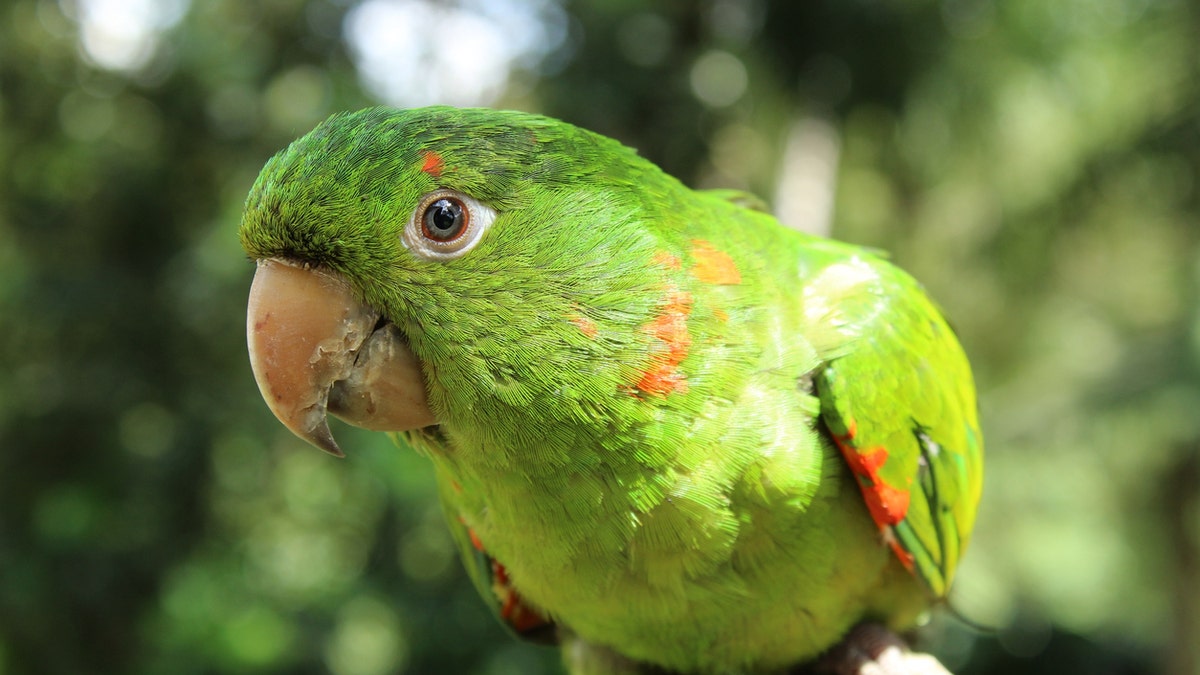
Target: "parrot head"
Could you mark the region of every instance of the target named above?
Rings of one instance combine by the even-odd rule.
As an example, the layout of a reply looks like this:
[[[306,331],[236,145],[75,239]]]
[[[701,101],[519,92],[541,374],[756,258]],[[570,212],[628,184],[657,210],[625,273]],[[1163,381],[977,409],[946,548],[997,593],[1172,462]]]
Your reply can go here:
[[[663,301],[663,276],[649,263],[673,233],[656,224],[682,187],[622,144],[548,118],[523,113],[438,107],[410,110],[375,108],[332,117],[268,161],[247,198],[240,234],[242,246],[258,264],[249,299],[247,327],[252,366],[261,391],[275,415],[299,437],[334,454],[341,453],[326,424],[327,410],[353,424],[375,430],[402,431],[472,419],[495,428],[520,410],[524,416],[588,415],[604,396],[636,379],[637,361],[645,361],[645,334],[616,328],[637,324]]]

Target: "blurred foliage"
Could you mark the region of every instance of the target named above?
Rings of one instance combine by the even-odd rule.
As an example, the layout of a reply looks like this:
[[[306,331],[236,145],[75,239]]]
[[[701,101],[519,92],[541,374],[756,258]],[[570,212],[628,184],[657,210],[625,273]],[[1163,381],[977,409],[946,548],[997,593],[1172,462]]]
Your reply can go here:
[[[554,652],[513,642],[485,612],[455,560],[424,461],[371,434],[345,430],[343,463],[310,452],[271,418],[255,389],[245,358],[242,309],[252,270],[234,236],[242,200],[264,160],[332,111],[374,104],[476,103],[539,110],[623,140],[692,185],[748,188],[781,201],[800,188],[787,181],[795,131],[811,120],[831,131],[820,157],[837,237],[889,250],[944,303],[976,365],[989,450],[986,491],[979,529],[952,602],[959,613],[998,630],[981,636],[942,616],[926,632],[927,646],[959,673],[1200,673],[1200,314],[1197,310],[1200,192],[1200,9],[1184,0],[916,0],[772,1],[429,0],[10,0],[0,5],[0,475],[0,673],[554,673]]]

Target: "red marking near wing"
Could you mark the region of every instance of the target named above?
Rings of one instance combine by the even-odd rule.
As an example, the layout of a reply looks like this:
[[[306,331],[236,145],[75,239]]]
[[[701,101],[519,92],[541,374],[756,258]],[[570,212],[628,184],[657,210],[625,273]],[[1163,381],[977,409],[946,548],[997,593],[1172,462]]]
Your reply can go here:
[[[690,252],[695,262],[691,272],[692,276],[702,282],[720,285],[736,285],[741,283],[741,274],[732,258],[725,252],[717,249],[708,241],[697,239],[692,241],[693,247]]]
[[[910,504],[910,494],[908,490],[896,488],[887,484],[879,475],[879,471],[888,458],[888,450],[884,447],[860,450],[851,444],[857,433],[856,422],[852,419],[848,425],[847,433],[843,435],[833,435],[833,439],[856,477],[865,501],[874,521],[881,529],[895,525],[904,519]]]
[[[485,549],[483,544],[472,528],[468,528],[468,534],[471,542],[473,546],[476,550],[481,552],[486,553],[486,549]]]
[[[474,547],[488,557],[491,563],[492,581],[492,590],[501,605],[499,614],[501,619],[519,633],[525,633],[551,623],[548,619],[524,603],[519,593],[512,584],[508,572],[504,565],[489,555],[473,529],[467,528],[470,539]]]
[[[667,300],[660,314],[642,328],[666,345],[666,351],[654,357],[636,386],[641,392],[665,396],[673,392],[685,392],[688,386],[684,374],[678,371],[678,367],[686,357],[692,344],[687,325],[687,318],[691,310],[692,298],[689,293],[672,288],[668,293]]]
[[[426,150],[422,152],[423,162],[421,171],[435,178],[440,177],[444,167],[444,163],[442,158],[437,152]]]
[[[913,555],[903,548],[898,538],[892,535],[887,540],[890,547],[905,568],[911,572],[915,570],[914,565],[915,559]]]
[[[500,617],[519,633],[525,633],[550,623],[545,617],[525,604],[520,595],[512,586],[506,568],[501,564],[493,559],[493,588],[497,595],[502,601],[500,612]]]

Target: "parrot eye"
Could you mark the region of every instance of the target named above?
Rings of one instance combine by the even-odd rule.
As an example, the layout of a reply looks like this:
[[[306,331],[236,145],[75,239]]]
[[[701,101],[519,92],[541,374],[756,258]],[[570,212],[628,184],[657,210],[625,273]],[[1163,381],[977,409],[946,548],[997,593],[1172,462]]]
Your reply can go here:
[[[495,210],[460,192],[443,189],[426,194],[420,201],[403,233],[402,240],[406,248],[425,258],[433,260],[449,260],[462,255],[473,247],[496,216]]]
[[[452,197],[442,197],[427,206],[421,219],[422,234],[428,238],[440,242],[449,242],[461,236],[469,223],[469,213],[462,202]]]

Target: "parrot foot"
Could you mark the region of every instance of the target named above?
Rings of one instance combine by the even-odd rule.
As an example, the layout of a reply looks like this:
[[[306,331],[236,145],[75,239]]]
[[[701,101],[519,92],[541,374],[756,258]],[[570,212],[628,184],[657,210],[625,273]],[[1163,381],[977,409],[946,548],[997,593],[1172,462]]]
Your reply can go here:
[[[885,627],[874,623],[864,623],[856,627],[835,647],[818,661],[811,670],[802,671],[814,675],[952,675],[933,655],[912,652],[904,641]]]

